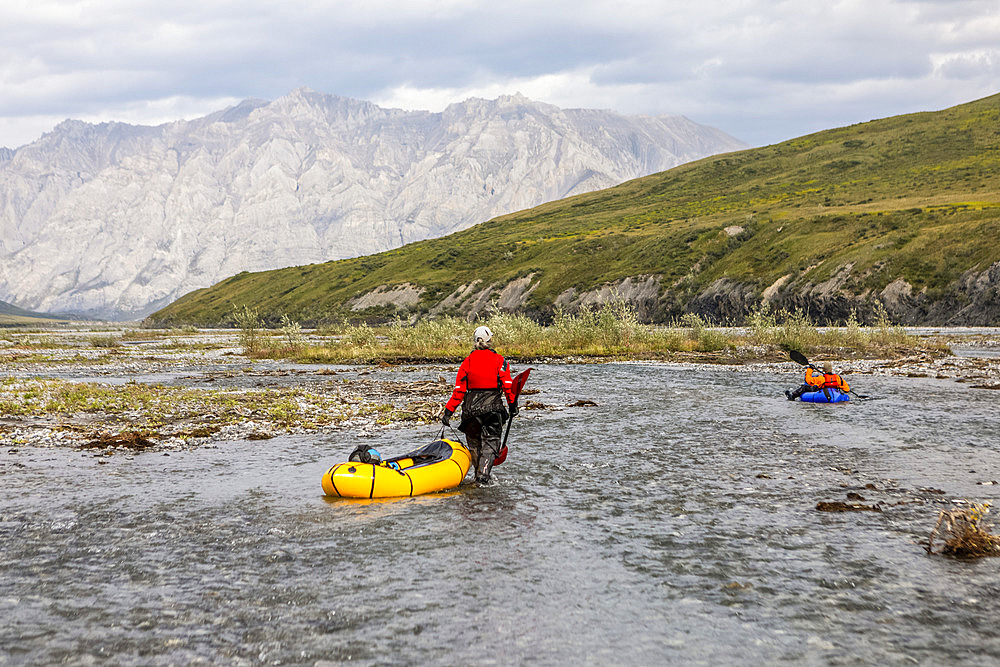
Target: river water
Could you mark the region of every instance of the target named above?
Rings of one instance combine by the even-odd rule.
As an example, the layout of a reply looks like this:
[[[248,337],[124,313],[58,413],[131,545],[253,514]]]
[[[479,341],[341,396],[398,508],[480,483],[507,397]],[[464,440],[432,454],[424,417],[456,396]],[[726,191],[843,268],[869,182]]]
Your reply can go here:
[[[428,426],[384,431],[369,439],[348,430],[251,442],[237,441],[194,450],[98,458],[77,450],[24,447],[1,452],[0,663],[5,664],[533,664],[996,664],[1000,659],[1000,559],[961,561],[926,554],[923,545],[941,510],[956,507],[956,500],[995,501],[998,495],[997,393],[938,378],[850,377],[857,391],[879,399],[831,406],[790,403],[781,393],[799,381],[798,368],[785,372],[693,365],[633,363],[594,365],[537,365],[528,387],[540,390],[529,398],[550,408],[523,411],[515,422],[510,456],[490,486],[408,499],[357,502],[323,497],[320,476],[362,440],[393,456],[433,440],[437,430]],[[878,504],[882,512],[817,512],[820,500]],[[426,377],[437,377],[444,368],[426,368]],[[567,407],[582,398],[597,406]]]

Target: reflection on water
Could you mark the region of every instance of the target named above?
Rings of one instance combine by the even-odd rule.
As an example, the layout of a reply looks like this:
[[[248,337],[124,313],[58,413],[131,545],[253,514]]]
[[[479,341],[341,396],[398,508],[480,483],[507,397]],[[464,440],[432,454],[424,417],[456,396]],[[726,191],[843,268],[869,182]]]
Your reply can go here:
[[[790,404],[780,393],[800,380],[797,367],[784,374],[718,367],[648,364],[541,366],[531,376],[535,400],[560,409],[523,411],[511,440],[511,454],[491,486],[409,499],[335,500],[323,497],[319,477],[358,444],[352,432],[230,443],[190,452],[114,456],[103,466],[88,452],[25,448],[3,454],[0,535],[3,543],[0,662],[154,664],[198,662],[308,664],[350,662],[387,664],[566,663],[612,664],[709,663],[987,663],[1000,659],[998,560],[963,563],[925,555],[921,547],[940,509],[956,498],[996,501],[999,472],[995,394],[943,379],[856,377],[850,383],[880,400],[834,405]],[[431,441],[436,428],[384,432],[369,441],[387,456]],[[816,502],[845,500],[856,493],[883,512],[821,513]],[[561,407],[582,398],[597,402],[597,407]]]

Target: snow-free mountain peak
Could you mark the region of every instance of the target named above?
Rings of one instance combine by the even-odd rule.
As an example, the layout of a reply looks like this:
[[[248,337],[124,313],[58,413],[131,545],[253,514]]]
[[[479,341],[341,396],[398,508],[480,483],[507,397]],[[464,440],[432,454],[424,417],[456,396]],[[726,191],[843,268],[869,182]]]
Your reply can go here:
[[[32,311],[69,312],[119,319],[141,317],[184,294],[244,270],[255,271],[368,254],[465,228],[500,215],[571,195],[603,188],[711,154],[743,148],[745,144],[721,132],[678,116],[640,117],[595,110],[565,110],[517,95],[452,104],[440,113],[382,108],[372,103],[299,88],[272,102],[250,99],[199,119],[168,123],[155,127],[67,120],[32,144],[0,154],[0,299]]]

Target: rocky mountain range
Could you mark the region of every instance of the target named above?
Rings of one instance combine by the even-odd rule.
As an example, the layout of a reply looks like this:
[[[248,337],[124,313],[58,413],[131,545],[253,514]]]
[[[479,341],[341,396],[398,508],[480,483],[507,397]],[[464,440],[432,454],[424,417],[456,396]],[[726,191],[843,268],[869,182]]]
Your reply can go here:
[[[69,312],[113,319],[140,318],[182,295],[235,274],[364,255],[451,233],[497,216],[576,194],[600,189],[709,155],[746,147],[737,139],[679,116],[626,116],[609,111],[558,108],[517,95],[453,104],[440,113],[388,109],[366,102],[299,89],[273,102],[251,100],[202,118],[150,127],[115,123],[92,124],[68,120],[26,147],[0,150],[0,299],[37,312]]]

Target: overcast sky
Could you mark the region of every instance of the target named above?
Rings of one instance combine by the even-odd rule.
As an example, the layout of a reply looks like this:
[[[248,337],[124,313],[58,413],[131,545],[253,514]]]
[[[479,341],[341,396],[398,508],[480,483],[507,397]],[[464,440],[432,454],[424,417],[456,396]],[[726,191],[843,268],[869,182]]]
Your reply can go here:
[[[0,146],[15,148],[34,140],[66,118],[151,124],[204,115],[251,97],[273,100],[302,85],[321,92],[368,100],[384,106],[439,111],[451,102],[517,92],[562,107],[604,108],[632,114],[678,114],[721,129],[754,145],[765,145],[814,131],[909,112],[940,109],[1000,92],[1000,0],[531,0],[527,1],[481,0],[3,0],[0,4]]]

